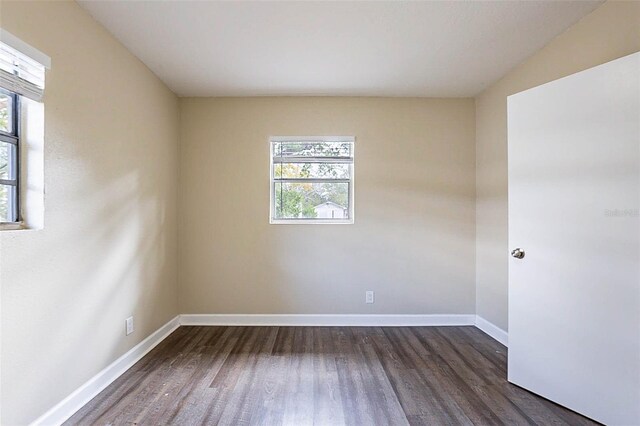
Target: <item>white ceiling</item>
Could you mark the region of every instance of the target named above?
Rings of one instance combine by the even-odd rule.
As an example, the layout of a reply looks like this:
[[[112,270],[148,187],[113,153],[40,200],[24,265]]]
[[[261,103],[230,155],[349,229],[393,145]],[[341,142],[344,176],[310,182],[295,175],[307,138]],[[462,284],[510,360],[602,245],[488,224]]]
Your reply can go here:
[[[180,96],[326,95],[465,97],[477,94],[599,5],[602,1],[515,1],[335,2],[259,2],[124,1],[120,0],[98,1],[81,0],[80,4]]]

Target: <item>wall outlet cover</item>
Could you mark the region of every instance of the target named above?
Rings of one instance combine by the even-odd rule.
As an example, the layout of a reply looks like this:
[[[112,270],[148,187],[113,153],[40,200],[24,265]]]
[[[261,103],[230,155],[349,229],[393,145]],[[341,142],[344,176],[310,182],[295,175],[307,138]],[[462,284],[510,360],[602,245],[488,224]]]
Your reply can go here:
[[[374,302],[374,291],[366,291],[365,296],[365,303],[369,304],[373,304]]]
[[[133,333],[134,329],[133,315],[125,320],[126,328],[126,335]]]

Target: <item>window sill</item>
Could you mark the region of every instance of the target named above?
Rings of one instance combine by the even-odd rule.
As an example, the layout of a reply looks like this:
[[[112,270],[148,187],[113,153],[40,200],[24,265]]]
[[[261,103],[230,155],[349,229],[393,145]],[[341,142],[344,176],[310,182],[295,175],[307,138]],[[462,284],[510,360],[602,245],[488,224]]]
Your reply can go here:
[[[28,228],[24,222],[0,222],[0,231],[8,231],[27,230],[31,228]]]
[[[284,225],[347,225],[354,224],[354,219],[340,220],[316,220],[312,219],[304,220],[287,220],[271,219],[269,224]]]

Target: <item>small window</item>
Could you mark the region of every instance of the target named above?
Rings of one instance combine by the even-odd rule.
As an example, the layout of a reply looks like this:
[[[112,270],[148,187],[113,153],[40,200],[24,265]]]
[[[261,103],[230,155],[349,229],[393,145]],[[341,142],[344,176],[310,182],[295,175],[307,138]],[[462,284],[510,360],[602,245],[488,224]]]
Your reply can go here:
[[[42,229],[44,217],[44,156],[43,152],[44,134],[44,107],[42,103],[45,85],[45,70],[50,67],[50,58],[43,53],[4,30],[0,28],[0,231],[10,231],[24,229]]]
[[[270,223],[279,224],[295,223],[350,224],[354,222],[353,189],[354,167],[354,137],[272,137],[270,141],[271,173]]]
[[[19,221],[19,182],[20,176],[18,168],[19,148],[19,96],[12,92],[0,88],[0,223],[14,223]]]

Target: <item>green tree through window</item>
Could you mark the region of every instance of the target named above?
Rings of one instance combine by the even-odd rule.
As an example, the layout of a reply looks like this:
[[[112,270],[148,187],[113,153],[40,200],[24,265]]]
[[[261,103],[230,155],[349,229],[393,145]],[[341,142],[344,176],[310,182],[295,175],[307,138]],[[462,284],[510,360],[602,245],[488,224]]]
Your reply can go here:
[[[352,142],[288,142],[278,141],[272,143],[273,169],[273,191],[272,208],[275,219],[293,220],[298,219],[333,219],[348,220],[350,209],[350,189],[353,163],[352,150]],[[319,208],[325,205],[338,212],[337,216],[319,216]]]

